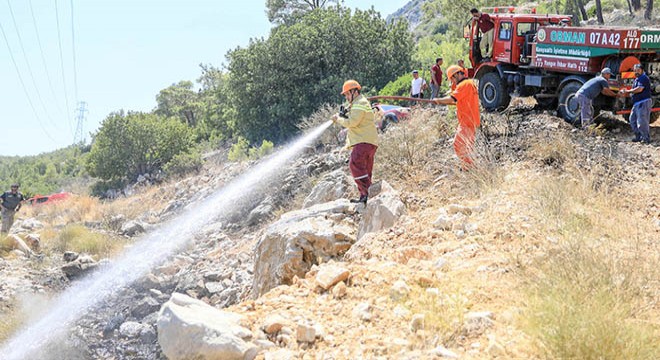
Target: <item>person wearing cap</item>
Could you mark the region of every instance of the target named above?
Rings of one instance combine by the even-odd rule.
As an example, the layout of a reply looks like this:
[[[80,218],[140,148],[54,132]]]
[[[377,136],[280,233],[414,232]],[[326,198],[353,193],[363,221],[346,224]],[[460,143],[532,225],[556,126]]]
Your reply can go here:
[[[443,57],[438,57],[435,64],[431,68],[431,87],[432,93],[431,98],[437,98],[440,88],[442,84],[442,75],[443,75],[441,67],[443,63]]]
[[[482,57],[482,62],[486,61],[490,61],[492,56],[493,48],[494,23],[488,14],[483,13],[476,8],[472,8],[470,12],[473,18],[473,24],[475,21],[477,25],[482,34],[479,46],[481,51]]]
[[[459,59],[457,62],[457,64],[462,70],[462,71],[467,78],[469,74],[467,69],[465,66],[464,60],[463,59]],[[456,86],[454,83],[451,83],[451,89],[452,91],[455,90]]]
[[[631,89],[621,89],[620,92],[625,96],[631,95],[633,105],[629,120],[634,135],[633,142],[640,142],[650,144],[650,118],[652,103],[650,79],[646,74],[640,64],[635,64],[633,68],[636,78]]]
[[[456,65],[452,65],[447,70],[447,77],[456,86],[449,96],[433,99],[434,104],[456,105],[456,111],[459,124],[456,133],[453,146],[456,154],[461,161],[461,169],[466,171],[473,167],[474,163],[471,154],[473,150],[475,140],[476,130],[480,125],[480,116],[478,91],[474,81],[468,78],[464,72],[464,69]]]
[[[370,103],[366,97],[360,93],[361,87],[357,81],[353,80],[348,80],[343,85],[341,94],[343,95],[348,103],[347,108],[347,112],[334,115],[332,118],[333,122],[347,128],[347,147],[351,149],[351,153],[349,165],[350,170],[358,189],[360,195],[359,199],[352,199],[351,202],[356,203],[362,203],[366,205],[368,198],[368,190],[372,183],[372,173],[375,155],[378,145],[378,135],[375,123],[375,115]]]
[[[428,87],[426,81],[422,78],[419,77],[419,75],[418,70],[413,70],[412,74],[413,78],[412,82],[411,83],[411,89],[410,93],[411,97],[416,98],[423,98],[423,91]]]
[[[611,90],[608,82],[612,74],[611,69],[606,67],[602,69],[600,75],[593,78],[584,83],[580,89],[576,93],[576,98],[580,107],[581,127],[586,130],[593,121],[593,101],[597,96],[601,94],[613,97],[617,97],[617,93]],[[567,104],[560,104],[560,106],[567,106]]]
[[[12,226],[14,221],[14,217],[15,213],[19,211],[25,198],[18,190],[19,186],[18,184],[11,184],[11,190],[4,193],[0,195],[0,199],[3,202],[0,204],[1,210],[2,222],[2,226],[0,230],[1,234],[7,234]]]

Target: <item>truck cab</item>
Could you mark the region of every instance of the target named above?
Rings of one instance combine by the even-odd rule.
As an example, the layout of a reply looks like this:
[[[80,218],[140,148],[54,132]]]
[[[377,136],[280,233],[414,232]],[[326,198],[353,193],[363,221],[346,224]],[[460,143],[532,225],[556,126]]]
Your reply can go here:
[[[485,62],[479,47],[482,35],[475,20],[471,19],[465,33],[469,39],[470,53],[469,57],[473,66],[471,76],[479,80],[479,93],[482,104],[486,110],[496,110],[505,108],[509,105],[511,94],[515,89],[516,76],[520,67],[532,67],[534,55],[534,44],[536,40],[536,33],[540,27],[549,25],[564,26],[571,24],[571,17],[567,15],[537,15],[533,9],[531,14],[523,14],[517,13],[514,7],[494,8],[483,9],[487,12],[492,11],[489,15],[494,23],[493,46],[492,58]],[[548,106],[552,106],[557,96],[551,97],[540,96],[542,102]]]

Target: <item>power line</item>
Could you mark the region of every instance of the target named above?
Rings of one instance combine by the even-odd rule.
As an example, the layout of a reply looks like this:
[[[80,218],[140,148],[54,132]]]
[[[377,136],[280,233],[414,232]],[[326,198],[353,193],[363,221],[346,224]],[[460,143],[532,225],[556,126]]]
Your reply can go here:
[[[17,24],[10,1],[7,0],[7,4],[9,8],[10,13],[20,46],[31,80],[40,103],[45,113],[51,124],[56,126],[49,112],[46,107],[33,74],[23,43]]]
[[[37,23],[32,4],[32,0],[29,0],[29,6],[33,22],[34,27],[36,34],[40,52],[42,63],[45,70],[46,75],[50,91],[55,101],[56,106],[59,113],[62,114],[62,110],[61,108],[56,94],[54,88],[50,75],[44,53],[40,37],[39,29],[38,28]]]
[[[63,56],[62,47],[60,27],[59,21],[58,0],[54,0],[55,6],[55,11],[57,28],[59,51],[61,70],[64,92],[66,106],[68,122],[70,129],[73,134],[72,119],[70,118],[71,114],[66,84],[66,78],[64,68]]]
[[[0,31],[2,34],[4,39],[12,61],[22,87],[29,104],[41,128],[44,133],[52,142],[57,143],[53,138],[48,132],[44,126],[38,114],[30,97],[16,62],[9,42],[5,32],[4,28],[0,22]]]
[[[74,19],[74,15],[73,0],[70,0],[71,18],[71,25],[72,47],[73,64],[74,86],[74,90],[75,100],[78,101],[78,95],[77,72],[76,60],[75,43],[75,38]]]

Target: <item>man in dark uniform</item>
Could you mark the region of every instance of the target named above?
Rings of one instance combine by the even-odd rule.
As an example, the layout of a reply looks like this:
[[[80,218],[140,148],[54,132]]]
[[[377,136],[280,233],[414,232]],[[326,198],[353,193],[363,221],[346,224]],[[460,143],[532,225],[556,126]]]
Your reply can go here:
[[[9,231],[14,221],[14,217],[15,213],[19,211],[22,205],[22,203],[25,199],[22,194],[18,190],[19,186],[20,185],[16,184],[11,185],[11,190],[4,193],[0,196],[1,204],[0,204],[2,220],[2,227],[0,233],[5,234],[9,233]]]

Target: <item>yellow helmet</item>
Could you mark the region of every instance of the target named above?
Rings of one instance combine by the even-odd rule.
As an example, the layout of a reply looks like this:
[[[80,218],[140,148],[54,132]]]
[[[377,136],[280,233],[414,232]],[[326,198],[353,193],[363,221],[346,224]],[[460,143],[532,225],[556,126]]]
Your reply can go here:
[[[348,80],[344,82],[342,89],[341,95],[343,95],[349,91],[355,89],[360,90],[361,88],[360,84],[355,80]]]

